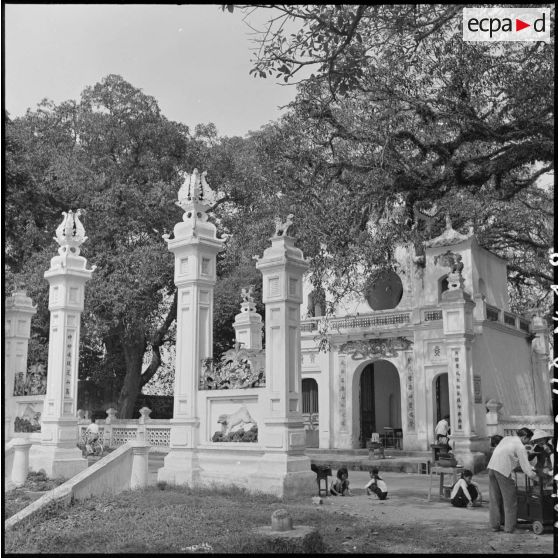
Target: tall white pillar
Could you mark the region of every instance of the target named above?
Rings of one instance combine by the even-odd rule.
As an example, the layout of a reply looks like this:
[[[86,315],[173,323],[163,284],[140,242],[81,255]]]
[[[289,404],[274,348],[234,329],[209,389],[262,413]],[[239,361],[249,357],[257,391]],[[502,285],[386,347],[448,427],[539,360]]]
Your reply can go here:
[[[305,454],[305,435],[302,414],[300,355],[300,306],[302,302],[302,277],[308,266],[303,256],[302,251],[294,246],[295,239],[287,235],[288,223],[277,228],[275,236],[271,238],[272,246],[266,249],[256,265],[263,275],[263,301],[266,305],[266,321],[265,325],[266,339],[266,413],[260,442],[265,452],[261,460],[258,475],[261,485],[275,490],[282,495],[287,496],[315,489],[315,475],[311,470],[311,461]]]
[[[84,293],[86,280],[90,279],[95,267],[86,270],[87,259],[80,255],[80,246],[87,239],[83,226],[79,220],[80,211],[64,213],[64,220],[57,229],[55,239],[59,245],[59,255],[52,258],[50,269],[43,274],[50,286],[49,298],[50,322],[47,387],[42,418],[41,445],[38,452],[32,453],[30,466],[34,470],[44,470],[48,477],[71,477],[87,467],[87,463],[77,446],[78,438],[77,397],[80,326],[80,319],[84,306]]]
[[[4,355],[5,371],[4,391],[5,395],[5,419],[4,424],[6,441],[15,435],[13,429],[17,408],[14,398],[14,390],[16,374],[22,373],[25,378],[27,368],[28,352],[28,343],[30,336],[30,327],[32,316],[38,311],[24,291],[17,291],[5,300],[5,351]]]
[[[224,240],[216,238],[216,227],[208,221],[207,211],[212,194],[205,180],[205,173],[200,175],[196,168],[191,175],[186,175],[186,179],[179,191],[177,205],[184,210],[183,221],[174,226],[174,238],[165,235],[169,250],[175,254],[175,282],[178,292],[175,375],[174,390],[174,410],[171,422],[170,451],[165,458],[164,465],[158,472],[158,480],[176,484],[195,484],[199,476],[199,468],[196,448],[199,444],[199,423],[197,404],[197,396],[202,360],[212,357],[213,291],[216,280],[216,254],[223,249]]]
[[[445,338],[445,343],[449,361],[448,374],[450,401],[450,415],[451,433],[454,443],[453,452],[458,461],[467,468],[475,472],[485,467],[487,461],[483,452],[488,451],[489,441],[488,437],[479,437],[476,432],[473,386],[473,375],[471,345],[474,339],[473,320],[473,312],[475,304],[468,293],[463,290],[463,280],[460,269],[448,274],[449,289],[443,293],[441,305],[443,316],[443,327]]]

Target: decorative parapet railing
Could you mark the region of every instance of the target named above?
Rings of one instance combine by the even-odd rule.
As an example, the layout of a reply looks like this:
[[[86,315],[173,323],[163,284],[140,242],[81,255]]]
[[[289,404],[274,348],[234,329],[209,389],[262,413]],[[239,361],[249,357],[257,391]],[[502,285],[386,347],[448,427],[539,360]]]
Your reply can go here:
[[[509,417],[504,417],[499,421],[499,425],[503,432],[503,436],[508,436],[515,435],[516,431],[522,427],[526,427],[532,430],[539,429],[547,432],[550,436],[554,436],[554,427],[551,416],[527,416],[523,417],[519,416],[511,416]]]
[[[374,328],[391,329],[403,325],[409,324],[411,320],[411,311],[401,311],[403,312],[378,313],[355,316],[347,316],[329,319],[329,325],[330,331],[345,329],[360,328]],[[302,332],[308,332],[317,331],[319,322],[323,318],[311,318],[301,322],[300,328]]]
[[[151,451],[156,451],[161,449],[170,447],[170,436],[171,424],[169,419],[150,419],[148,415],[151,412],[147,407],[140,410],[142,417],[138,419],[116,419],[114,409],[107,410],[107,419],[101,419],[95,421],[99,428],[99,435],[106,447],[113,448],[119,447],[130,441],[147,441],[151,447]],[[89,420],[80,418],[78,422],[79,433],[81,438],[90,422]]]
[[[530,330],[530,322],[525,318],[516,314],[506,311],[504,311],[492,305],[485,304],[486,320],[503,324],[505,326],[520,330],[528,334]]]
[[[427,321],[438,321],[442,320],[442,310],[440,309],[423,309],[422,312],[422,321],[426,322]]]
[[[500,310],[496,307],[491,306],[487,304],[486,307],[486,319],[490,321],[494,321],[496,322],[500,321]]]

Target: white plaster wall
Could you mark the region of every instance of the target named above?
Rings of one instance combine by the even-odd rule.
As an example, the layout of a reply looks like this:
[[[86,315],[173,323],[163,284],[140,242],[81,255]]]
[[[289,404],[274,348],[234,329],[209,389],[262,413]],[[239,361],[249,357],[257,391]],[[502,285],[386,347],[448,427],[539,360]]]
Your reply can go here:
[[[496,399],[504,405],[502,411],[503,415],[547,415],[551,413],[551,405],[549,384],[546,378],[532,372],[531,357],[531,350],[529,344],[525,338],[502,331],[485,323],[482,335],[477,336],[472,348],[473,366],[473,373],[481,377],[482,398],[484,403],[490,399]],[[478,408],[478,418],[484,418],[485,410],[483,405]],[[477,425],[483,422],[477,419]]]
[[[479,292],[479,279],[483,279],[486,290],[486,302],[499,308],[509,311],[509,298],[507,286],[507,269],[506,262],[502,259],[481,247],[474,240],[472,255],[472,277],[475,293]]]

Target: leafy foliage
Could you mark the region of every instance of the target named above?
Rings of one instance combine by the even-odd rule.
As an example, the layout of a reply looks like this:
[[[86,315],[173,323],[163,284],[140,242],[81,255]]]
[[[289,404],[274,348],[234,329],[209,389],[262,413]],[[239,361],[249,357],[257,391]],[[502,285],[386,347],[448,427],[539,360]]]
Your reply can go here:
[[[283,120],[261,132],[257,143],[273,143],[277,186],[295,212],[305,252],[311,259],[317,287],[323,280],[326,268],[334,272],[330,285],[337,298],[358,287],[352,280],[363,269],[389,267],[394,245],[403,242],[420,247],[422,241],[442,230],[444,214],[450,211],[455,228],[476,225],[483,246],[511,260],[511,277],[514,287],[530,285],[548,292],[549,274],[541,271],[546,263],[541,245],[549,241],[551,226],[547,216],[536,228],[537,240],[522,232],[522,220],[517,220],[518,211],[525,211],[536,222],[540,200],[553,201],[548,187],[553,171],[554,87],[553,76],[554,52],[552,43],[466,43],[461,39],[461,6],[439,5],[257,5],[238,8],[268,10],[268,23],[260,34],[252,72],[261,77],[273,75],[286,83],[299,78],[297,96]],[[426,227],[421,219],[425,211],[435,214]]]
[[[143,354],[150,340],[156,353],[166,331],[157,335],[159,325],[167,325],[160,311],[165,293],[173,293],[173,261],[160,235],[174,225],[179,216],[172,209],[180,181],[179,172],[192,166],[198,149],[186,126],[168,121],[161,113],[156,101],[117,76],[111,75],[83,92],[79,102],[66,102],[59,105],[45,101],[24,116],[7,122],[7,136],[10,140],[10,156],[7,162],[6,223],[6,250],[13,284],[24,280],[28,293],[41,309],[33,323],[34,333],[42,343],[48,338],[47,285],[42,276],[54,251],[51,238],[64,210],[82,208],[88,238],[81,253],[98,267],[87,285],[83,324],[81,377],[92,377],[119,392],[119,414],[124,418],[131,413],[136,395],[157,369],[155,365],[142,375]]]

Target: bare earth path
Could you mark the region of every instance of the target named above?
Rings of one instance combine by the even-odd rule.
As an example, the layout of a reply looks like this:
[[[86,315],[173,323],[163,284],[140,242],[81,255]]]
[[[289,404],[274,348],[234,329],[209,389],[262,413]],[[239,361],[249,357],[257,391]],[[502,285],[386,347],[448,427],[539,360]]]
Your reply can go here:
[[[430,476],[386,472],[381,475],[387,483],[389,491],[387,501],[382,501],[365,495],[362,488],[367,482],[368,474],[364,472],[350,471],[349,477],[355,495],[348,497],[327,497],[321,507],[324,513],[333,513],[364,518],[371,523],[369,537],[377,537],[379,541],[388,538],[390,542],[386,552],[407,553],[452,551],[456,553],[474,553],[553,554],[553,533],[535,535],[527,525],[518,526],[515,533],[492,532],[488,525],[488,503],[479,508],[462,509],[453,507],[447,500],[438,501],[438,479],[434,479],[431,502],[427,501]],[[487,477],[486,473],[475,476],[485,499],[488,495]],[[345,544],[348,552],[359,552],[358,542],[349,540]]]

